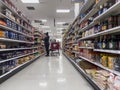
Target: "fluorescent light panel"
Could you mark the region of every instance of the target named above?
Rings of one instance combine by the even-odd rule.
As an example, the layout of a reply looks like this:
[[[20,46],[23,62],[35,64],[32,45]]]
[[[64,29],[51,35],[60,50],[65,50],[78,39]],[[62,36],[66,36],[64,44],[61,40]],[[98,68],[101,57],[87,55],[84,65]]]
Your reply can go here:
[[[71,11],[68,9],[57,9],[56,12],[59,13],[69,13]]]
[[[39,0],[20,0],[24,3],[39,3]]]
[[[42,22],[47,22],[47,20],[45,19],[41,19]]]
[[[57,22],[57,24],[64,24],[66,22]]]
[[[50,28],[50,26],[42,26],[42,28]]]

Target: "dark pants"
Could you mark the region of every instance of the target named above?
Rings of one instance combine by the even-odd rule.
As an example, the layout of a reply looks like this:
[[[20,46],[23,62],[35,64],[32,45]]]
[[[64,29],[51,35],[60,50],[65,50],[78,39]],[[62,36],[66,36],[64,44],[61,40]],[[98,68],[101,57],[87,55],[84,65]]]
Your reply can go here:
[[[47,55],[49,55],[49,44],[46,44],[45,47]]]

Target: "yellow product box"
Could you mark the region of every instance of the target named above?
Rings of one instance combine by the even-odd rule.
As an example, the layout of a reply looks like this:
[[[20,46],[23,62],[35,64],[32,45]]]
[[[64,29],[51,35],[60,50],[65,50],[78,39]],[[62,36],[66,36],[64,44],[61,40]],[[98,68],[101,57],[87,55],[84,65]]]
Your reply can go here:
[[[26,61],[29,61],[29,55],[27,58],[26,56],[24,60]]]
[[[26,58],[25,60],[26,57],[24,57],[23,60],[23,62],[26,62]]]
[[[2,30],[0,30],[0,37],[5,37],[5,32]]]
[[[18,61],[18,64],[22,64],[23,63],[23,59],[21,57]]]
[[[116,58],[111,56],[109,56],[108,59],[108,68],[113,70],[114,68],[114,63]]]
[[[102,62],[102,65],[106,67],[108,66],[108,56],[103,55],[102,57],[102,61],[101,59]]]
[[[75,50],[79,50],[78,46],[75,46]]]

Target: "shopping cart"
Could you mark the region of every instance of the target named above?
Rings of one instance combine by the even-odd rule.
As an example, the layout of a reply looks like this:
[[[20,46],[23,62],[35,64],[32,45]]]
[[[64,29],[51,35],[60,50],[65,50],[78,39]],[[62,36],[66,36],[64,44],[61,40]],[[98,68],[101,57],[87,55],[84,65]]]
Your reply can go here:
[[[59,42],[52,42],[50,46],[51,56],[59,54],[57,55],[61,55],[60,54],[59,50],[60,48]]]

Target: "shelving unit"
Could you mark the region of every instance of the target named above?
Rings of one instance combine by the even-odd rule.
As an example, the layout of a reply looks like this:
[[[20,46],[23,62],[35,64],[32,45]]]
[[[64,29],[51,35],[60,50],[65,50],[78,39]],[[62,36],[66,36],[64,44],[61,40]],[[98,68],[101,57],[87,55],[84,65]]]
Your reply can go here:
[[[81,49],[93,49],[93,47],[78,47]]]
[[[120,77],[120,72],[118,68],[120,67],[119,60],[120,55],[120,51],[119,47],[120,37],[118,37],[120,32],[120,20],[119,16],[120,12],[119,9],[120,5],[120,1],[114,0],[98,0],[98,2],[95,1],[97,0],[92,0],[91,2],[88,0],[87,2],[83,4],[83,6],[80,11],[78,16],[68,28],[68,29],[64,35],[63,38],[63,52],[65,56],[69,59],[80,72],[82,72],[83,76],[84,76],[90,79],[88,80],[96,90],[105,90],[109,89],[113,90],[115,90],[110,88],[115,86],[114,85],[113,83],[113,86],[109,86],[109,81],[103,82],[101,77],[100,76],[98,77],[95,75],[92,76],[93,73],[99,73],[98,76],[102,71],[110,75],[105,79],[107,80],[111,77],[110,74],[111,72],[114,76],[115,77]],[[90,64],[90,66],[88,65],[89,69],[84,67],[82,67],[86,65],[87,64]],[[77,63],[86,63],[85,65],[81,66]],[[69,44],[68,45],[69,42],[74,42]],[[87,70],[91,72],[87,73],[86,72],[88,71]],[[79,58],[81,60],[76,60]],[[114,79],[113,82],[114,83],[115,83]],[[88,73],[92,72],[91,73],[91,74]],[[101,80],[98,79],[101,78]],[[114,26],[113,24],[114,21]],[[97,89],[96,88],[97,85]]]
[[[101,90],[99,86],[97,85],[95,81],[88,76],[83,69],[79,67],[79,65],[70,58],[67,56],[69,55],[67,55],[64,53],[63,53],[66,57],[72,64],[83,76],[94,88],[96,90]]]
[[[120,32],[120,26],[116,27],[114,27],[114,28],[103,31],[95,34],[90,35],[86,37],[80,38],[79,41],[91,39],[95,39],[93,38],[98,37],[104,35],[115,33]]]
[[[42,56],[42,55],[36,56],[35,58],[29,61],[28,61],[14,68],[15,68],[11,70],[8,72],[0,76],[0,84],[3,83],[3,82],[12,76],[32,63],[33,62],[38,59],[40,56]],[[44,55],[44,54],[43,54]]]
[[[106,67],[105,67],[102,65],[96,62],[93,62],[86,58],[85,57],[79,56],[81,58],[97,66],[101,68],[110,72],[119,76],[120,76],[120,73],[116,71],[110,69]]]
[[[0,38],[0,41],[11,42],[21,43],[34,44],[34,42],[30,42],[19,40],[10,39],[4,38]]]
[[[38,51],[37,52],[29,53],[30,54],[21,55],[17,57],[12,58],[5,60],[0,61],[0,63],[3,63],[9,61],[20,58],[33,54],[37,53]]]
[[[1,30],[0,31],[0,83],[4,82],[6,80],[10,77],[18,72],[30,64],[38,58],[43,55],[44,55],[44,45],[40,43],[43,41],[38,42],[41,44],[36,45],[36,42],[34,40],[34,32],[35,28],[31,25],[29,20],[12,4],[12,1],[10,6],[7,0],[0,0],[0,22],[1,20],[0,26]],[[38,34],[39,38],[42,38],[42,34],[40,33]],[[7,10],[9,12],[9,16],[7,12]]]
[[[120,54],[120,50],[108,50],[98,49],[94,49],[94,51],[99,52],[109,53],[114,54]]]
[[[45,52],[44,50],[45,50],[43,45],[44,45],[43,41],[42,40],[42,33],[37,29],[35,29],[34,34],[35,47],[39,47],[36,49],[39,50],[40,55],[41,54]]]
[[[1,2],[0,5],[1,6],[5,7],[10,10],[13,14],[16,14],[14,15],[22,19],[30,25],[32,26],[28,21],[28,20],[24,18],[17,13],[17,11],[15,11],[9,6],[4,2],[3,1],[3,0],[0,1]]]
[[[1,13],[0,12],[0,16],[4,18],[6,18],[17,24],[28,31],[30,31],[30,32],[32,31],[28,29],[17,22],[5,15]]]
[[[27,37],[31,37],[32,39],[32,36],[30,36],[21,32],[15,30],[11,28],[1,25],[0,24],[0,28],[10,31],[23,35]]]
[[[21,50],[25,50],[37,48],[38,47],[33,47],[31,48],[18,48],[6,49],[0,49],[0,52],[5,51],[10,51]]]

